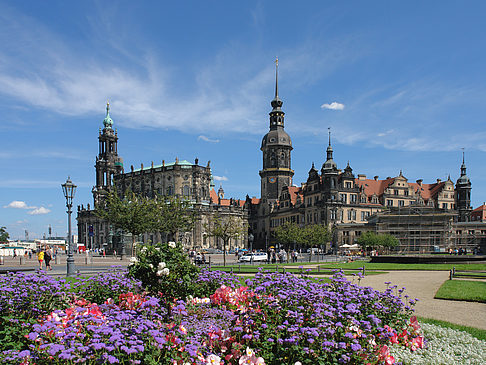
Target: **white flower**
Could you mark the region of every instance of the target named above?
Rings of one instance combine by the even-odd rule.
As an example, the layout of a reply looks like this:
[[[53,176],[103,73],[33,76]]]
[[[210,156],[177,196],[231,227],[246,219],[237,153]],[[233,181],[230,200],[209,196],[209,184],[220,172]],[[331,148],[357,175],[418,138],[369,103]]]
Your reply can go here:
[[[136,264],[138,261],[139,260],[135,257],[131,257],[130,259],[130,263],[132,264]]]
[[[157,276],[165,276],[169,275],[169,269],[167,268],[162,268],[164,269],[159,269],[156,273]]]
[[[156,247],[155,250],[160,251],[160,247]]]
[[[176,247],[176,243],[172,241],[170,242],[168,242],[168,246],[172,248],[175,248]]]
[[[158,269],[161,270],[165,268],[166,267],[166,263],[164,262],[160,262],[158,265]]]
[[[141,251],[142,253],[146,252],[147,248],[145,245],[144,247],[142,247]]]
[[[153,263],[152,265],[151,262],[148,266],[152,269],[154,269]]]
[[[206,359],[206,365],[219,365],[221,361],[221,358],[214,354],[210,354],[212,355],[208,355]]]
[[[303,364],[299,361],[298,361],[293,365],[301,365]]]

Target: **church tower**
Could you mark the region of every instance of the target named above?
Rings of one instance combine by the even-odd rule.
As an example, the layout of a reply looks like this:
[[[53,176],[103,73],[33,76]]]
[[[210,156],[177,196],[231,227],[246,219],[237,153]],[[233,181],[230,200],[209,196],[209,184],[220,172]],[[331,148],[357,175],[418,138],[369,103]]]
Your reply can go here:
[[[472,209],[470,203],[471,187],[471,183],[469,179],[466,174],[466,168],[464,156],[464,151],[463,154],[463,159],[461,167],[461,175],[456,184],[456,198],[458,214],[458,220],[461,222],[466,222],[470,221],[470,216]]]
[[[263,138],[261,146],[261,150],[263,153],[263,169],[259,172],[261,179],[261,196],[262,202],[273,202],[278,199],[283,187],[292,185],[292,179],[294,172],[291,168],[291,157],[292,143],[290,138],[284,129],[284,113],[281,108],[283,103],[278,96],[278,58],[276,61],[276,74],[275,97],[271,102],[272,110],[269,114],[270,116],[270,130]]]
[[[110,108],[109,103],[107,103],[106,112],[106,116],[103,121],[103,131],[100,127],[99,136],[99,153],[96,159],[95,170],[96,168],[96,184],[92,190],[95,207],[103,203],[104,199],[113,186],[113,176],[124,172],[123,167],[123,159],[117,155],[117,143],[118,139],[116,130],[113,130],[113,121],[109,113]]]

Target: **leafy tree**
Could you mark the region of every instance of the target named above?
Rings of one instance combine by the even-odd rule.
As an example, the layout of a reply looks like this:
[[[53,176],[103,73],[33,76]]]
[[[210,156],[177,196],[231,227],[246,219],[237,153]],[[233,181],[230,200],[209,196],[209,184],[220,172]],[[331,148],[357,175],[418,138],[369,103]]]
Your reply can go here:
[[[246,230],[244,224],[240,224],[236,217],[232,216],[222,216],[216,213],[211,219],[210,217],[209,223],[204,225],[204,228],[209,237],[210,236],[219,238],[223,240],[223,253],[224,267],[226,264],[226,247],[230,240],[236,238]]]
[[[388,250],[399,245],[399,240],[392,235],[388,234],[377,234],[373,232],[366,232],[360,236],[357,242],[362,248],[368,251],[380,248],[384,248]]]
[[[98,208],[95,213],[99,217],[110,222],[115,228],[119,228],[132,234],[132,248],[138,235],[148,232],[153,227],[156,216],[156,210],[153,200],[147,198],[128,190],[122,199],[117,193],[115,189],[108,194],[104,209]]]
[[[357,241],[358,245],[362,247],[365,250],[370,250],[378,248],[380,245],[380,240],[379,236],[375,233],[370,231],[364,233],[359,237]]]
[[[165,232],[169,234],[173,241],[177,241],[179,232],[187,232],[193,229],[197,218],[197,214],[192,207],[189,200],[176,196],[162,196],[158,195],[154,201],[156,213],[153,223],[153,231]]]
[[[9,234],[6,230],[6,227],[0,227],[0,242],[7,242],[9,238]]]
[[[283,244],[287,251],[289,251],[289,246],[292,244],[301,242],[302,229],[295,223],[291,222],[285,222],[284,224],[277,227],[274,231],[274,235],[277,241],[278,242]],[[289,255],[287,255],[287,260],[289,259]]]
[[[300,236],[301,244],[312,248],[313,247],[324,245],[331,240],[331,233],[327,226],[318,224],[309,225],[304,227],[301,235]],[[311,248],[310,253],[309,260],[311,260],[312,252]]]

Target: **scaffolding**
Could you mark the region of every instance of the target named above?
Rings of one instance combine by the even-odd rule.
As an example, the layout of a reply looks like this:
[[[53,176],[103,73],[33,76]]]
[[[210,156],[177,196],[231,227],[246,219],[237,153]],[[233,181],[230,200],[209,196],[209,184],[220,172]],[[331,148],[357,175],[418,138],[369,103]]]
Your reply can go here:
[[[377,234],[388,234],[392,235],[398,239],[400,243],[397,249],[400,253],[426,253],[444,251],[452,246],[453,224],[457,215],[455,211],[438,209],[433,207],[418,207],[410,206],[406,207],[391,208],[376,215],[375,222],[375,229]]]

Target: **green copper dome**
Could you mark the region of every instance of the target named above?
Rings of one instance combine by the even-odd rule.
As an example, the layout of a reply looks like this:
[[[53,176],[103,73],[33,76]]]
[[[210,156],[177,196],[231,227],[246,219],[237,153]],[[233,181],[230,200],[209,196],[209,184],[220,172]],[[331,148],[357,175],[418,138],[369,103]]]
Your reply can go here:
[[[109,109],[109,103],[107,103],[107,107],[106,109],[107,111],[106,116],[103,121],[103,124],[105,128],[111,129],[113,124],[113,121],[111,117],[110,118]]]

